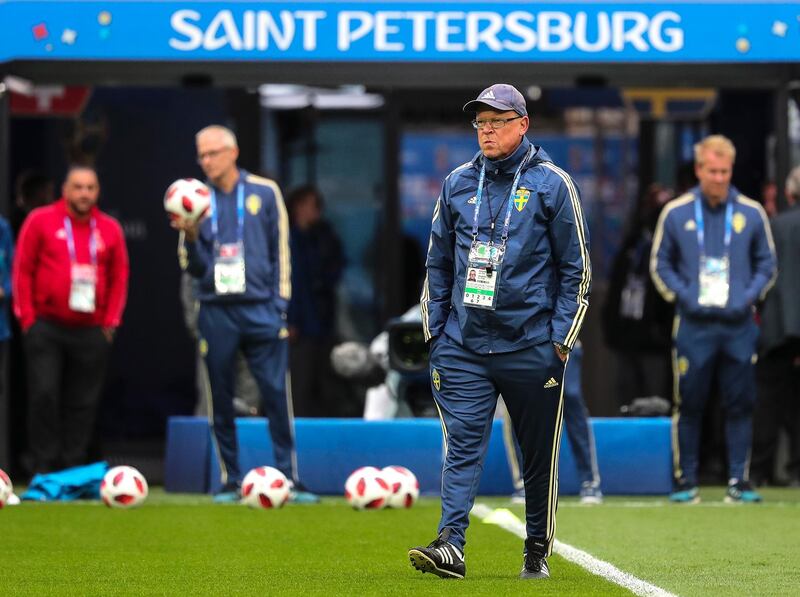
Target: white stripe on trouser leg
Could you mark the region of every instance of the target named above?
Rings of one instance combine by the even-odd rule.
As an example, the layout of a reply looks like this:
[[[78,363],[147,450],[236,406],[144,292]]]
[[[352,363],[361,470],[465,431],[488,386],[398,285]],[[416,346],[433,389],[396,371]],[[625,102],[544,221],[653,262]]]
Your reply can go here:
[[[291,467],[292,479],[295,483],[299,482],[299,477],[297,461],[296,444],[295,429],[294,424],[293,403],[291,385],[291,377],[288,369],[285,375],[286,391],[285,392],[287,404],[287,414],[288,412],[290,434],[292,443],[291,456]]]
[[[217,440],[214,422],[214,412],[213,399],[208,370],[203,357],[202,360],[202,367],[201,376],[203,380],[207,405],[208,419],[209,427],[211,434],[211,440],[220,470],[220,480],[223,487],[228,483],[228,472],[221,454]]]

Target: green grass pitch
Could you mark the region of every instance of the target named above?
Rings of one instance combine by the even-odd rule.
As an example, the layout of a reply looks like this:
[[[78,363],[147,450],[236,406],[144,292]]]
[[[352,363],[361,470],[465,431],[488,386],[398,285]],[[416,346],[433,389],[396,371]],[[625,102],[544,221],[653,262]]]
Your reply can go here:
[[[521,540],[504,530],[474,518],[468,534],[466,581],[443,580],[411,569],[406,554],[408,548],[432,540],[439,514],[439,501],[425,498],[412,509],[400,511],[354,512],[342,499],[328,498],[316,506],[290,505],[278,511],[256,511],[233,505],[213,505],[208,498],[153,492],[144,506],[132,511],[112,511],[99,504],[25,504],[0,510],[1,557],[0,574],[7,595],[493,595],[532,593],[539,595],[621,595],[630,593],[554,555],[550,560],[552,577],[549,581],[520,581],[516,577],[521,565]],[[668,591],[682,595],[787,595],[800,593],[800,490],[767,490],[765,504],[750,506],[723,506],[721,488],[703,490],[703,505],[674,507],[661,498],[610,498],[601,507],[582,507],[572,498],[562,498],[558,519],[558,538]],[[505,498],[478,498],[491,507],[508,507],[521,517],[522,507],[511,507]]]

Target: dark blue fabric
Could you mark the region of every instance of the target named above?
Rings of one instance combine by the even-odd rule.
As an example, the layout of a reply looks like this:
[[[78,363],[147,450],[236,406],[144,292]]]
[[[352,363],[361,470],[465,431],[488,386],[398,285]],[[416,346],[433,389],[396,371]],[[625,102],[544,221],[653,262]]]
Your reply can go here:
[[[557,483],[557,448],[561,425],[561,393],[565,368],[549,341],[518,351],[489,355],[482,355],[469,351],[444,334],[435,340],[431,348],[430,364],[433,396],[442,417],[446,442],[446,452],[442,483],[442,516],[438,530],[451,529],[450,542],[463,550],[471,509],[477,492],[497,402],[498,394],[502,394],[518,440],[527,459],[523,460],[522,471],[525,481],[527,533],[529,537],[553,539],[556,492],[551,490]],[[557,382],[555,386],[544,388],[551,377]]]
[[[584,402],[581,384],[581,376],[583,356],[582,344],[578,343],[570,354],[569,364],[566,369],[564,381],[564,424],[574,457],[580,483],[590,483],[600,486],[600,477],[596,461],[596,448],[588,411]],[[518,462],[522,463],[522,454],[518,443],[515,438],[514,445]],[[513,478],[515,488],[522,479]]]
[[[240,483],[242,477],[237,457],[237,445],[234,410],[233,405],[237,351],[241,350],[259,387],[264,412],[269,421],[269,429],[275,454],[276,466],[290,479],[297,481],[293,418],[287,395],[286,378],[288,355],[288,341],[281,337],[272,322],[272,307],[265,303],[220,304],[203,302],[199,311],[198,328],[206,347],[205,361],[211,386],[213,429],[222,461],[223,483],[231,485]]]
[[[0,300],[0,341],[8,340],[11,336],[11,331],[9,319],[9,311],[11,303],[11,274],[14,252],[14,241],[12,231],[8,221],[4,218],[0,216],[0,287],[2,288],[4,295]]]
[[[512,210],[507,248],[498,283],[496,311],[464,307],[463,300],[468,255],[471,245],[476,191],[484,156],[479,152],[472,161],[454,170],[446,179],[435,208],[427,262],[427,276],[421,301],[426,338],[436,337],[444,333],[471,351],[481,354],[516,351],[549,340],[573,347],[588,303],[591,278],[589,260],[588,229],[583,216],[579,192],[571,178],[553,164],[544,150],[534,145],[532,156],[522,171],[518,189],[527,195],[527,203]],[[500,233],[515,172],[532,145],[524,138],[517,150],[505,159],[494,161],[486,160],[486,183],[480,208],[478,240],[500,242]],[[497,218],[494,234],[490,225],[490,215]]]
[[[333,333],[337,301],[336,296],[337,287],[344,265],[341,243],[333,229],[327,222],[323,221],[304,231],[296,227],[292,228],[290,239],[292,270],[292,297],[289,305],[288,320],[301,337],[327,338]]]
[[[713,379],[717,377],[725,416],[725,432],[728,452],[729,478],[748,479],[747,463],[752,437],[752,418],[756,397],[754,363],[758,334],[757,325],[750,319],[736,325],[725,322],[681,318],[675,340],[679,384],[679,400],[676,406],[678,433],[678,445],[672,448],[678,450],[680,468],[675,471],[677,480],[683,480],[691,486],[697,485],[697,473],[703,414]]]
[[[107,462],[99,462],[88,465],[67,469],[57,472],[45,474],[38,474],[34,476],[26,492],[21,496],[21,500],[40,501],[69,501],[81,499],[100,499],[100,485],[109,467]]]
[[[581,384],[581,377],[583,354],[582,346],[578,344],[570,355],[569,365],[566,369],[564,384],[564,424],[575,459],[581,483],[589,482],[599,484],[600,479],[597,469],[594,439],[588,416],[588,411],[584,402]]]

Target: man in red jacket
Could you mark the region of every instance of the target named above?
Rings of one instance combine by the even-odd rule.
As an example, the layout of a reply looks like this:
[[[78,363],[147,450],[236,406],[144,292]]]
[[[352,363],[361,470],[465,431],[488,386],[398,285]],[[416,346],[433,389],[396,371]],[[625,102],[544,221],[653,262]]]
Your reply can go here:
[[[29,401],[29,438],[34,461],[34,472],[41,473],[81,464],[85,462],[114,333],[120,323],[126,300],[129,269],[125,240],[119,223],[96,207],[100,189],[95,169],[83,166],[72,166],[62,187],[63,198],[55,203],[32,211],[21,229],[14,261],[12,284],[15,314],[23,331],[28,367]]]

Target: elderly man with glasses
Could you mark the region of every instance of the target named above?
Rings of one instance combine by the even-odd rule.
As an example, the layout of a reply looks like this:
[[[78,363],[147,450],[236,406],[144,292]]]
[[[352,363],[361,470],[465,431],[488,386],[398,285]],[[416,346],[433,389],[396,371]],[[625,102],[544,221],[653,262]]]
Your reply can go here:
[[[211,418],[220,462],[222,489],[214,499],[219,502],[238,501],[242,476],[239,466],[233,403],[236,355],[241,350],[258,385],[269,426],[277,468],[284,473],[292,485],[291,499],[298,502],[316,502],[318,498],[304,490],[298,480],[291,400],[287,391],[288,335],[286,316],[291,291],[288,218],[280,189],[274,181],[251,174],[237,166],[238,146],[234,133],[225,127],[212,125],[196,134],[198,162],[206,175],[211,194],[210,215],[200,223],[186,220],[174,222],[173,226],[185,232],[187,271],[198,280],[200,350],[205,359],[212,396]]]
[[[587,311],[591,279],[588,234],[577,186],[566,172],[554,164],[544,150],[527,139],[529,120],[525,100],[518,90],[508,84],[494,84],[464,106],[464,111],[475,113],[474,125],[480,150],[471,161],[455,169],[446,178],[434,209],[421,306],[424,333],[430,344],[430,370],[434,399],[440,414],[445,443],[445,459],[442,478],[442,514],[436,539],[426,547],[411,548],[408,555],[414,568],[445,578],[463,578],[465,534],[480,478],[498,395],[504,398],[523,457],[527,537],[524,545],[522,579],[549,578],[547,561],[554,539],[558,486],[558,449],[562,425],[564,372]]]

